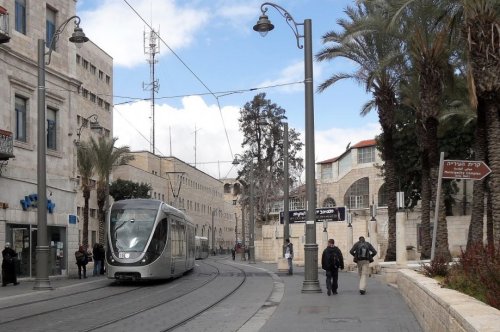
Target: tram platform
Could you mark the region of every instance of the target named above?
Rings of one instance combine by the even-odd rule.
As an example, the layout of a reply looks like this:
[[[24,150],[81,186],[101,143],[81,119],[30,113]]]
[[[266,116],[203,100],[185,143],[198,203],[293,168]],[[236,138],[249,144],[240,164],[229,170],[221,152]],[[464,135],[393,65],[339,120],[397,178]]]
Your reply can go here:
[[[325,273],[320,269],[318,273],[319,292],[307,293],[302,292],[304,281],[304,267],[294,266],[294,274],[290,275],[278,271],[277,264],[258,262],[254,264],[237,259],[232,262],[231,255],[223,256],[217,255],[216,259],[243,269],[249,278],[249,286],[239,290],[234,299],[222,301],[200,317],[175,330],[178,331],[227,331],[252,332],[339,331],[422,331],[414,315],[396,288],[387,284],[378,276],[369,277],[366,295],[360,295],[358,288],[359,277],[355,272],[339,272],[339,287],[337,295],[328,296],[326,292]],[[20,284],[15,286],[11,284],[0,288],[0,303],[41,291],[33,289],[35,280],[20,279]],[[65,278],[50,278],[50,284],[55,291],[69,287],[81,287],[81,283],[90,283],[102,281],[104,275],[85,279]]]

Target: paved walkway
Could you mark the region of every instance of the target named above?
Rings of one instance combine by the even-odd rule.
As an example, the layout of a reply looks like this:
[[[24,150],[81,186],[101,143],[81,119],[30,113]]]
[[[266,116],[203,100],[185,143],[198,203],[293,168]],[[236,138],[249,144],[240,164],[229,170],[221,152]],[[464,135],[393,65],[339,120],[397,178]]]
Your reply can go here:
[[[301,292],[304,279],[304,267],[295,267],[293,276],[277,272],[277,264],[269,264],[258,262],[254,264],[237,260],[232,262],[229,255],[227,263],[245,266],[245,270],[267,273],[271,277],[258,279],[266,282],[264,295],[261,289],[263,285],[255,281],[255,289],[247,288],[247,294],[240,294],[240,300],[241,310],[233,310],[238,313],[231,318],[237,321],[247,322],[237,331],[285,332],[341,331],[369,331],[373,332],[400,331],[422,331],[413,314],[399,293],[397,289],[384,283],[379,276],[369,277],[366,295],[360,295],[358,288],[358,275],[354,272],[340,272],[338,295],[326,296],[325,271],[319,270],[318,278],[322,293],[309,293],[305,294]],[[15,298],[19,301],[21,297],[33,292],[34,281],[21,280],[21,284],[14,286],[0,287],[0,304]],[[79,284],[95,282],[105,277],[99,276],[85,279],[51,278],[51,284],[54,289],[69,287],[78,287]],[[214,307],[210,322],[205,321],[203,331],[217,331],[217,324],[210,324],[217,321],[217,314],[228,313]],[[256,310],[249,311],[245,299],[251,300]],[[258,291],[262,298],[255,298]],[[228,316],[219,318],[227,320]]]

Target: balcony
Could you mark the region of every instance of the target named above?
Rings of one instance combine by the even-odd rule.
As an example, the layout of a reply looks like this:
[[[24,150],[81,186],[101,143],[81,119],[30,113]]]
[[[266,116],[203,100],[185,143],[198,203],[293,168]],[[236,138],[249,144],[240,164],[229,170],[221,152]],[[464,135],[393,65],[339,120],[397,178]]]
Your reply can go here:
[[[7,11],[4,7],[0,6],[0,44],[9,42],[10,38],[9,31],[9,15]]]
[[[0,129],[0,161],[5,161],[15,157],[13,154],[13,142],[12,133],[8,131]]]

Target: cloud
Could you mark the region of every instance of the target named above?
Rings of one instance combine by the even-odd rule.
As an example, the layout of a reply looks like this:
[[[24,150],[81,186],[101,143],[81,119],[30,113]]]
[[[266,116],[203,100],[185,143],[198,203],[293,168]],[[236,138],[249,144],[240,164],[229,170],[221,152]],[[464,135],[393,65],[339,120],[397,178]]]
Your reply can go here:
[[[209,12],[201,6],[196,9],[178,6],[173,0],[155,1],[154,11],[150,0],[136,0],[129,3],[133,6],[133,10],[121,0],[104,0],[94,9],[78,11],[81,18],[81,25],[88,37],[114,58],[114,65],[130,67],[145,63],[146,56],[144,52],[144,31],[149,31],[148,25],[159,31],[159,35],[168,46],[176,51],[190,45],[194,40],[196,34],[201,30],[208,20]],[[158,39],[161,51],[159,57],[170,54],[166,46]],[[140,15],[146,22],[142,21]]]
[[[231,163],[235,153],[242,154],[241,145],[243,137],[238,124],[240,106],[223,106],[220,112],[216,103],[207,104],[201,96],[183,97],[181,107],[175,108],[165,104],[158,104],[155,109],[155,146],[157,154],[165,156],[171,155],[194,166],[195,160],[197,168],[216,178],[223,177],[235,177],[237,170]],[[128,145],[133,150],[150,150],[151,109],[149,102],[141,101],[134,103],[114,106],[114,136],[119,138],[117,146]],[[380,127],[378,123],[368,123],[360,128],[332,128],[315,132],[315,161],[317,162],[338,156],[345,151],[345,148],[350,141],[351,146],[362,140],[371,139],[380,133]],[[301,133],[300,138],[304,141],[304,128],[295,128]],[[305,157],[303,149],[300,156]]]

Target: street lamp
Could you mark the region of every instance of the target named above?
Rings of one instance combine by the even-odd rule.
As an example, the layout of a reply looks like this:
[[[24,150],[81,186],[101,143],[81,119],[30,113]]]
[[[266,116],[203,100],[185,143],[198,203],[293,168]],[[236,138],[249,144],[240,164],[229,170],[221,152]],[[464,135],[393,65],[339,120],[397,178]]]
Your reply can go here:
[[[257,24],[252,28],[263,36],[273,29],[274,25],[270,21],[266,13],[268,9],[266,6],[274,7],[286,20],[286,23],[290,26],[297,40],[297,47],[304,50],[305,80],[305,138],[306,198],[306,242],[304,247],[305,255],[305,277],[302,290],[303,293],[317,293],[321,291],[318,279],[318,247],[316,243],[315,210],[316,206],[315,199],[314,127],[313,79],[312,44],[312,28],[310,19],[305,19],[303,23],[296,23],[292,16],[281,6],[268,2],[261,4],[261,15]],[[303,36],[298,32],[298,26],[303,26]],[[303,38],[304,45],[300,45],[300,38]]]
[[[285,257],[286,249],[286,239],[289,239],[290,235],[289,228],[289,178],[288,143],[288,124],[286,121],[284,124],[283,153],[284,155],[284,208],[283,214],[284,226],[283,251],[283,257]]]
[[[45,113],[45,65],[50,64],[52,52],[60,35],[64,30],[68,23],[73,19],[76,26],[72,35],[68,40],[73,43],[83,43],[89,40],[85,35],[79,25],[81,19],[77,16],[72,16],[60,25],[52,37],[47,52],[45,52],[45,39],[38,39],[38,81],[37,104],[38,123],[37,124],[37,191],[38,199],[37,220],[38,218],[37,233],[36,260],[36,277],[34,287],[35,290],[43,290],[52,289],[48,275],[48,266],[49,250],[47,234],[47,201],[46,192],[47,188],[46,183],[46,133],[45,122],[46,118]],[[49,56],[47,62],[45,60],[45,55]]]
[[[97,114],[93,114],[88,117],[84,119],[83,120],[81,125],[77,130],[76,134],[77,138],[74,143],[78,146],[80,143],[81,133],[83,128],[88,126],[87,125],[89,124],[91,130],[101,130],[102,128],[98,121],[98,117]]]

